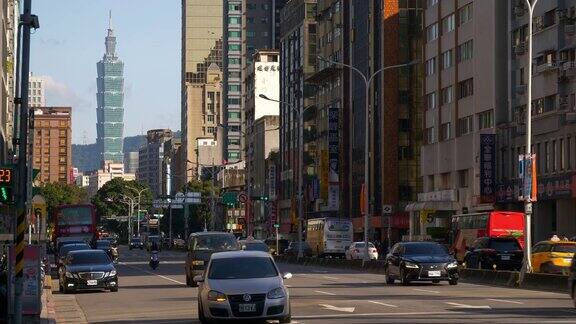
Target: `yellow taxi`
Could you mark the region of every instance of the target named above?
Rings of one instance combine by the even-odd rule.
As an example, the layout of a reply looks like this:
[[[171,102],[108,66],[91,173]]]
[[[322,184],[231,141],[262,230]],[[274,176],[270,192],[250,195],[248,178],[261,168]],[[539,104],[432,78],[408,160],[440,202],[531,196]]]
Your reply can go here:
[[[576,242],[570,241],[543,241],[538,243],[533,247],[531,260],[533,269],[536,272],[562,274],[567,274],[573,257],[576,250]]]

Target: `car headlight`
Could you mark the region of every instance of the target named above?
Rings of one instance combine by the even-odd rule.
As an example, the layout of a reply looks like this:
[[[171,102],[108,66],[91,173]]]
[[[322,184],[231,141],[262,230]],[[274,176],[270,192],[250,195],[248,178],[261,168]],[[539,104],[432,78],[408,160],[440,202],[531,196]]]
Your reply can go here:
[[[269,299],[275,299],[284,298],[286,295],[284,289],[281,287],[277,287],[279,288],[272,289],[272,290],[268,292],[267,297]]]
[[[455,260],[454,262],[452,262],[446,265],[446,268],[449,269],[455,268],[459,265],[458,264]]]
[[[204,265],[204,261],[202,260],[193,260],[192,263],[192,265]]]
[[[405,267],[408,268],[416,269],[420,267],[416,264],[411,262],[405,262]]]
[[[66,277],[69,278],[75,278],[74,274],[71,274],[73,273],[67,271],[65,274]]]
[[[117,271],[115,270],[113,270],[109,272],[108,275],[110,277],[115,276],[117,275]]]
[[[211,290],[208,294],[208,300],[213,301],[222,302],[227,300],[226,295],[222,293],[217,291]]]

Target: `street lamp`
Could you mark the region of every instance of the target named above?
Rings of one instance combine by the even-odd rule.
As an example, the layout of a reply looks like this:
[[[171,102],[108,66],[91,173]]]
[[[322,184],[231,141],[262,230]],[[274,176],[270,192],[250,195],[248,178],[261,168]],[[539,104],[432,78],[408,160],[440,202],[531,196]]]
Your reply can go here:
[[[364,186],[365,204],[364,225],[364,249],[363,262],[369,261],[369,257],[368,253],[369,249],[369,239],[368,235],[369,221],[369,216],[371,212],[372,203],[370,197],[370,182],[369,169],[370,147],[370,136],[371,132],[370,113],[370,105],[369,101],[370,97],[370,86],[375,77],[380,73],[387,70],[409,66],[417,64],[417,60],[406,63],[384,67],[380,69],[368,76],[354,66],[328,59],[321,56],[316,56],[320,60],[332,64],[348,68],[357,73],[365,83],[365,137],[364,172]]]
[[[216,216],[215,213],[215,188],[216,184],[215,180],[216,176],[214,161],[213,157],[212,159],[212,164],[210,169],[211,171],[210,172],[212,180],[211,197],[211,227],[214,231],[216,226],[215,221]],[[207,165],[193,162],[187,159],[187,163],[194,164],[197,166],[197,170],[201,167],[210,167]],[[206,219],[205,222],[205,226],[204,230],[206,231]],[[198,170],[197,173],[199,173]]]
[[[144,191],[149,190],[148,188],[144,188],[141,190],[139,190],[133,187],[129,186],[127,186],[128,188],[132,190],[138,194],[138,209],[137,214],[138,212],[137,219],[137,232],[139,238],[140,236],[140,221],[141,195]]]
[[[260,98],[270,101],[275,102],[289,106],[292,110],[298,114],[299,124],[299,139],[298,162],[299,175],[298,180],[298,253],[297,257],[298,259],[302,258],[303,254],[302,249],[302,232],[303,210],[303,195],[302,191],[303,183],[303,171],[304,173],[303,164],[303,128],[304,130],[303,121],[303,113],[294,105],[290,103],[283,101],[272,99],[263,94],[259,94]]]
[[[531,145],[532,129],[531,118],[532,120],[531,112],[532,90],[532,59],[533,20],[533,12],[538,0],[525,0],[528,10],[529,15],[528,26],[528,33],[529,37],[528,42],[528,68],[526,118],[526,156],[531,157]],[[525,199],[525,236],[524,263],[523,272],[532,273],[531,256],[531,225],[532,205],[531,196],[529,193]]]
[[[134,198],[128,196],[123,194],[121,194],[121,195],[123,199],[121,202],[128,205],[129,209],[128,214],[128,240],[130,240],[132,235],[131,230],[132,229],[131,224],[131,219],[133,211],[134,205]],[[114,199],[110,198],[109,198],[104,199],[108,202],[114,202]]]

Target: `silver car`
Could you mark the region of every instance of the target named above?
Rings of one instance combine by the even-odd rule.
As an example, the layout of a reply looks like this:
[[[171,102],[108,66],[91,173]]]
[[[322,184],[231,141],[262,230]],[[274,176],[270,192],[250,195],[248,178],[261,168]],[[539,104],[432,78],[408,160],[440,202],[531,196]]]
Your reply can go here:
[[[198,282],[198,311],[200,323],[206,323],[225,319],[232,320],[278,320],[282,323],[290,323],[291,317],[289,294],[283,280],[293,277],[290,273],[281,274],[272,257],[267,252],[253,251],[214,252],[203,276],[195,276],[194,281]]]

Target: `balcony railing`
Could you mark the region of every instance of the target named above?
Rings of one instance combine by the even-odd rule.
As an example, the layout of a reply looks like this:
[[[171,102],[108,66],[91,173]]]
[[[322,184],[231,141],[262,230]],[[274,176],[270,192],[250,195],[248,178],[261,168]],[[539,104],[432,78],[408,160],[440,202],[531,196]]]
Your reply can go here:
[[[514,46],[514,52],[517,56],[525,54],[526,50],[526,45],[525,41]]]
[[[576,76],[576,62],[574,61],[570,61],[568,62],[564,62],[562,65],[562,70],[565,72],[565,76],[568,77],[572,77]]]
[[[543,73],[552,71],[557,68],[556,63],[552,62],[546,62],[542,64],[537,66],[535,70],[536,70],[536,73]]]

